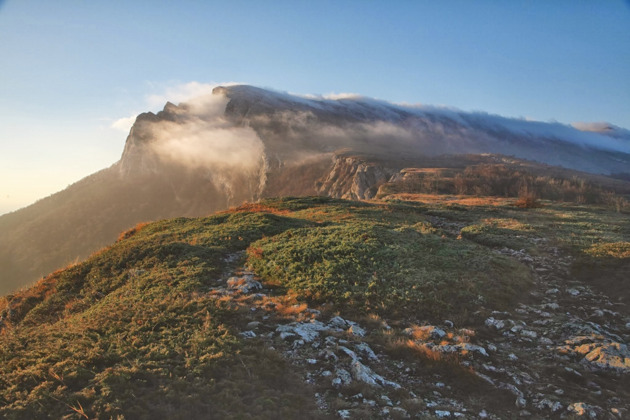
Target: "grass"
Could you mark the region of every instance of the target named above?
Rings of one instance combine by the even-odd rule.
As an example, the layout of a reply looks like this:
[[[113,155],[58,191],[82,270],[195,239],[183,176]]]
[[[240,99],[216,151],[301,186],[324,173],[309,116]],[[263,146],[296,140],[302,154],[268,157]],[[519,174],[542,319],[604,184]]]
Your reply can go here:
[[[308,418],[315,410],[308,388],[289,370],[281,356],[249,342],[243,342],[232,332],[235,312],[205,293],[205,285],[223,272],[226,254],[244,249],[249,243],[265,234],[276,234],[289,227],[301,226],[303,222],[265,213],[237,213],[202,219],[176,219],[151,224],[131,232],[113,246],[78,265],[53,274],[36,286],[5,300],[5,310],[9,309],[0,338],[0,416],[4,418],[54,418],[87,416],[91,418],[214,418],[285,417],[302,410]]]
[[[48,275],[36,285],[0,299],[0,417],[9,419],[32,418],[266,418],[318,417],[310,389],[277,352],[265,348],[257,339],[243,340],[237,333],[244,311],[210,294],[209,287],[226,272],[230,255],[247,250],[247,262],[269,287],[275,287],[276,296],[271,298],[280,316],[309,316],[305,306],[326,303],[326,311],[379,323],[417,325],[450,319],[459,326],[477,325],[490,310],[503,310],[521,299],[532,283],[529,267],[495,252],[495,248],[527,249],[530,253],[542,252],[541,247],[558,247],[576,256],[575,274],[623,298],[628,294],[626,274],[630,268],[630,224],[625,216],[605,208],[545,202],[543,207],[520,209],[511,205],[485,201],[451,203],[394,201],[376,203],[354,202],[320,197],[270,199],[205,218],[180,218],[140,225],[122,234],[119,241],[83,262]],[[395,336],[386,342],[393,357],[422,359],[435,372],[449,365],[453,375],[469,377],[471,390],[479,381],[462,371],[458,363],[433,357],[419,341]],[[460,238],[439,223],[462,227]]]

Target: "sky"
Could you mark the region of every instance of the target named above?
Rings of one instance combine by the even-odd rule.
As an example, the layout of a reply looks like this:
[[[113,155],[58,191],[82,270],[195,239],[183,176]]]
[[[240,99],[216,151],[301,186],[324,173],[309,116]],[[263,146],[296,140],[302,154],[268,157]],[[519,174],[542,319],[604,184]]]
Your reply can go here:
[[[238,82],[300,94],[356,93],[394,102],[454,107],[466,111],[482,111],[505,116],[563,123],[605,121],[630,129],[630,1],[614,0],[493,1],[353,0],[284,1],[276,0],[224,1],[0,0],[0,214],[12,211],[58,191],[88,175],[115,163],[120,158],[132,118],[140,112],[160,110],[167,99],[177,103],[192,95],[206,92],[214,84]]]

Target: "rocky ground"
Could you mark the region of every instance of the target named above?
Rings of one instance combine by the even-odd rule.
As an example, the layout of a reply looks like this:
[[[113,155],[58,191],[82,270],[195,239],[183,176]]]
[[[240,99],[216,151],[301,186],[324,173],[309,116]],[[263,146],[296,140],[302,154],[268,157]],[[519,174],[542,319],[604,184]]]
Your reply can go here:
[[[411,321],[407,324],[376,318],[346,319],[325,305],[314,309],[292,301],[276,289],[262,285],[254,273],[241,266],[244,255],[236,253],[230,257],[231,268],[208,293],[238,305],[247,316],[239,334],[284,355],[313,388],[313,397],[324,415],[345,419],[362,418],[445,418],[498,419],[519,417],[540,418],[582,418],[621,419],[630,417],[630,352],[627,345],[630,338],[630,320],[628,308],[611,300],[572,278],[570,274],[571,258],[545,243],[545,239],[535,239],[540,251],[535,257],[522,250],[503,248],[494,251],[521,260],[535,272],[536,284],[528,296],[523,296],[520,303],[509,311],[493,313],[477,326],[457,325],[447,319],[435,326]],[[458,226],[442,226],[457,234]]]

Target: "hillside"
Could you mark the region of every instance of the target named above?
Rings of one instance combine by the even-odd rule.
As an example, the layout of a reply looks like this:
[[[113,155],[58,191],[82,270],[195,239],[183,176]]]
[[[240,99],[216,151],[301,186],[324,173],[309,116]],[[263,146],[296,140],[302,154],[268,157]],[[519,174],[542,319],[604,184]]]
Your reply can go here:
[[[266,197],[317,195],[358,199],[374,198],[383,184],[389,184],[380,193],[435,192],[428,185],[448,186],[443,193],[519,195],[524,188],[534,189],[546,198],[578,202],[593,202],[622,208],[629,190],[630,144],[626,129],[604,126],[576,128],[555,123],[541,123],[425,106],[404,106],[362,97],[341,99],[307,98],[246,86],[216,87],[214,94],[177,105],[167,103],[161,112],[139,114],[128,136],[121,159],[112,166],[75,183],[67,189],[13,213],[0,216],[0,295],[32,283],[51,271],[82,259],[115,240],[119,232],[141,222],[166,218],[201,216]],[[483,164],[497,165],[490,154],[513,160],[504,170],[488,175],[511,180],[502,192],[476,190],[483,177],[477,168]],[[430,179],[404,171],[411,168],[436,169]],[[520,180],[525,167],[529,181],[525,188]],[[456,173],[440,172],[440,168],[456,169]],[[542,187],[551,183],[549,192]]]
[[[0,301],[0,417],[9,419],[78,418],[442,418],[501,419],[527,415],[536,418],[624,418],[630,415],[630,351],[630,318],[627,273],[630,266],[630,225],[626,214],[595,205],[564,204],[541,200],[532,208],[519,208],[516,198],[469,198],[425,194],[423,200],[358,202],[321,197],[271,199],[201,218],[178,218],[140,225],[120,235],[119,240],[82,262],[49,275],[30,288],[7,296]]]

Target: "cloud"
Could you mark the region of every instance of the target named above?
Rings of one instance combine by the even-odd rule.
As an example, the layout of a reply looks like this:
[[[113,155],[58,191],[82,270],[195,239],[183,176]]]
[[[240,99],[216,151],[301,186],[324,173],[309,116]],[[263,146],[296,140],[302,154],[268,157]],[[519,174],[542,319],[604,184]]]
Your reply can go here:
[[[610,124],[606,122],[576,122],[571,124],[575,128],[581,131],[598,132],[606,132],[612,130],[614,127]]]
[[[322,95],[323,100],[324,99],[331,100],[338,100],[349,99],[356,100],[362,99],[366,98],[362,95],[355,93],[346,92],[342,92],[340,93],[330,93]]]
[[[176,121],[163,120],[151,123],[149,127],[151,137],[150,148],[161,161],[182,166],[195,171],[201,171],[204,177],[214,184],[217,190],[224,192],[230,200],[239,197],[250,200],[263,189],[265,178],[264,144],[252,128],[235,126],[223,116],[228,99],[223,96],[213,95],[206,95],[201,98],[196,98],[185,103],[186,111],[182,113],[183,118]]]
[[[186,82],[160,88],[161,92],[152,94],[146,96],[146,100],[147,106],[151,109],[161,109],[167,101],[177,104],[183,102],[187,102],[193,99],[202,97],[211,96],[213,89],[218,86],[227,86],[241,84],[236,82],[214,83],[201,83],[196,81]]]
[[[160,92],[146,95],[144,101],[143,112],[148,111],[156,112],[162,109],[167,102],[177,104],[185,102],[191,107],[191,111],[196,114],[216,114],[218,110],[212,108],[222,105],[212,99],[212,90],[218,86],[227,86],[241,84],[237,82],[213,83],[202,83],[195,81],[184,83],[180,83],[163,86],[159,86],[153,85],[152,88]],[[116,119],[110,126],[111,128],[128,133],[133,125],[139,112],[134,112],[133,115]],[[220,111],[224,111],[224,107]]]
[[[111,128],[125,132],[129,132],[136,119],[137,115],[135,113],[134,115],[127,117],[125,117],[118,119],[111,124]]]
[[[367,99],[365,96],[355,93],[344,92],[340,93],[335,93],[333,92],[325,94],[298,94],[289,92],[288,95],[295,97],[303,98],[317,101],[320,100],[337,100],[350,99],[354,100]]]

